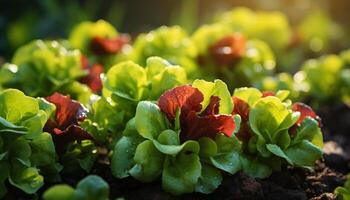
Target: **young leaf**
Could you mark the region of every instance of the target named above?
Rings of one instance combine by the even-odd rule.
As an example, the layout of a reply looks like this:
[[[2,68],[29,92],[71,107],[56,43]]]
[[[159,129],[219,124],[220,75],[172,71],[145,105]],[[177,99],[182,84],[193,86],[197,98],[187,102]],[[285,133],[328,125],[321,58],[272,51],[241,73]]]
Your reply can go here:
[[[211,96],[216,96],[220,98],[220,101],[219,114],[231,114],[233,107],[231,96],[225,83],[220,80],[215,80],[213,84],[213,82],[209,82],[202,80],[198,80],[198,79],[193,82],[192,86],[195,88],[199,89],[202,94],[203,94],[204,98],[202,102],[202,111],[209,105]]]
[[[131,101],[137,101],[142,99],[144,95],[147,84],[147,77],[145,69],[138,65],[130,61],[125,61],[127,62],[122,62],[110,68],[106,75],[106,80],[103,85],[117,97]]]
[[[248,103],[251,108],[255,103],[257,101],[262,97],[262,93],[258,90],[254,88],[250,88],[244,87],[243,88],[239,88],[234,90],[234,92],[233,96],[238,98]]]
[[[280,136],[280,134],[285,134],[285,130],[283,133],[283,130],[291,127],[295,122],[298,116],[295,117],[291,117],[292,113],[287,108],[278,98],[269,96],[258,100],[254,106],[250,111],[249,116],[249,122],[250,126],[254,133],[258,136],[257,147],[258,151],[263,154],[261,155],[267,156],[265,144],[271,143],[275,143]],[[285,147],[289,145],[289,140],[285,140],[281,145]]]
[[[150,99],[156,99],[163,93],[167,90],[183,84],[187,84],[187,77],[184,68],[180,67],[181,66],[172,65],[157,57],[152,57],[148,59],[147,58],[147,65],[146,70],[149,76],[149,73],[152,73],[152,77],[149,77],[149,79],[151,83],[152,88],[151,89]],[[152,69],[152,72],[150,72],[149,68],[152,67],[152,64],[157,64],[155,65],[159,66],[161,62],[163,65],[162,69]],[[161,60],[155,61],[158,59],[160,59]],[[150,61],[149,63],[148,61],[149,59]],[[159,72],[156,74],[154,73]]]

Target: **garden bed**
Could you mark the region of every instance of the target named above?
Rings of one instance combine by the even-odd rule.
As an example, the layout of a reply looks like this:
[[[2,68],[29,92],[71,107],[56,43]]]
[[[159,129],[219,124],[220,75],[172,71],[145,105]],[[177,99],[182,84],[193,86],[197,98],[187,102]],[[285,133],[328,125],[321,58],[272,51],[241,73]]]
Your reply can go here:
[[[229,175],[224,176],[223,182],[213,193],[208,195],[196,193],[179,196],[174,196],[167,193],[162,190],[160,180],[150,183],[142,183],[130,177],[125,179],[115,179],[111,173],[108,159],[106,157],[107,154],[106,149],[100,149],[100,156],[93,168],[91,172],[100,176],[109,183],[111,200],[122,196],[125,199],[161,200],[184,199],[245,199],[298,200],[305,199],[322,200],[335,199],[334,191],[336,187],[343,185],[346,179],[346,175],[350,170],[350,146],[350,137],[341,129],[334,129],[334,127],[349,127],[349,119],[350,109],[345,106],[337,106],[336,108],[328,109],[332,112],[320,112],[324,123],[323,127],[325,142],[325,152],[324,159],[317,161],[313,172],[305,169],[286,167],[280,172],[274,172],[269,178],[263,179],[255,179],[248,176],[241,172],[231,176]],[[65,174],[63,177],[63,182],[73,186],[86,176],[86,172],[79,174]],[[34,196],[27,195],[11,186],[10,191],[5,199],[21,199],[25,200]],[[48,184],[39,191],[39,195],[49,187]]]

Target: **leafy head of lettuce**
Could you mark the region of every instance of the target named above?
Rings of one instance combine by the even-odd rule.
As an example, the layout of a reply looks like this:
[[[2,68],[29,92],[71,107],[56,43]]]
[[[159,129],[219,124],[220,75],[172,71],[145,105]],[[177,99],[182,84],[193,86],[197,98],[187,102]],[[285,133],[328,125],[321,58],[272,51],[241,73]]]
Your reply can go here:
[[[169,27],[163,26],[159,28],[148,33],[142,34],[137,37],[135,41],[133,46],[133,50],[130,56],[132,60],[141,65],[145,65],[148,57],[154,56],[158,56],[163,58],[172,64],[179,65],[185,69],[189,77],[191,78],[197,75],[197,68],[195,60],[197,55],[197,50],[185,30],[178,26]]]
[[[346,37],[346,31],[325,12],[321,10],[316,9],[311,11],[302,21],[296,28],[297,33],[299,37],[300,48],[304,48],[304,49],[314,53],[320,53],[330,51],[332,47],[337,46],[340,48],[345,48],[349,45],[349,41]]]
[[[232,31],[241,32],[249,38],[254,38],[259,39],[267,43],[277,54],[279,50],[285,49],[290,44],[292,33],[287,17],[283,14],[279,12],[262,12],[264,11],[255,12],[247,8],[238,7],[231,10],[222,14],[217,17],[216,22],[221,24],[224,26],[229,27]]]
[[[298,87],[297,90],[299,90],[303,97],[307,97],[311,98],[314,104],[322,105],[322,104],[334,102],[338,103],[340,102],[349,103],[349,96],[350,86],[349,82],[350,72],[350,67],[348,59],[347,61],[346,50],[340,55],[326,55],[321,57],[317,59],[311,59],[306,61],[301,68],[301,70],[294,75],[294,80]]]
[[[281,166],[285,164],[298,167],[311,168],[314,164],[316,160],[322,157],[323,136],[319,126],[321,125],[317,116],[311,108],[304,104],[300,103],[293,103],[287,99],[288,95],[288,91],[280,91],[276,93],[270,92],[261,92],[254,88],[239,88],[234,91],[233,97],[234,107],[233,114],[237,114],[241,116],[241,125],[237,135],[242,143],[242,147],[243,155],[241,160],[243,172],[253,176],[263,178],[269,176],[273,170],[280,170]]]
[[[229,88],[232,88],[245,85],[254,85],[267,75],[272,73],[275,67],[275,57],[268,45],[262,41],[258,40],[248,40],[244,34],[232,30],[226,26],[216,23],[217,24],[205,25],[199,28],[192,36],[192,40],[198,50],[199,54],[197,58],[201,71],[207,79],[211,79],[220,78],[229,84]]]
[[[90,62],[95,63],[99,63],[103,65],[107,69],[116,63],[120,62],[126,59],[131,49],[130,44],[130,37],[125,34],[120,34],[113,26],[113,25],[103,20],[99,20],[95,22],[86,21],[81,23],[74,27],[70,34],[69,39],[70,45],[74,48],[78,49],[85,55],[89,58]]]
[[[165,60],[158,57],[152,57],[147,59],[145,67],[143,67],[131,61],[122,62],[112,67],[104,76],[102,97],[95,102],[92,106],[92,112],[86,121],[89,127],[94,129],[90,131],[95,133],[95,137],[99,140],[106,141],[109,135],[111,134],[115,136],[125,128],[125,123],[131,119],[135,114],[137,105],[140,101],[147,100],[153,101],[157,100],[162,93],[167,90],[177,86],[182,85],[187,83],[187,77],[184,68],[176,65],[172,65]]]
[[[56,163],[56,158],[55,147],[50,134],[43,132],[43,128],[50,115],[52,108],[50,104],[43,100],[26,96],[21,91],[13,89],[6,89],[0,93],[0,170],[0,197],[3,197],[7,191],[5,183],[8,180],[10,184],[29,194],[33,194],[44,185],[44,176],[46,181],[57,180],[58,176],[58,172],[62,167]]]
[[[116,143],[113,153],[111,167],[113,175],[120,178],[131,176],[143,182],[151,182],[161,177],[162,186],[164,190],[176,195],[193,192],[212,193],[222,182],[222,173],[234,174],[241,168],[239,152],[240,144],[234,135],[237,119],[231,113],[233,106],[231,96],[225,83],[219,80],[208,82],[201,80],[197,80],[191,85],[184,85],[176,87],[163,93],[157,102],[147,101],[142,101],[138,103],[135,115],[128,123],[121,139]]]
[[[77,81],[88,74],[88,71],[82,68],[81,55],[78,50],[71,50],[64,47],[64,45],[56,41],[48,41],[36,40],[24,46],[23,46],[16,51],[12,59],[12,64],[5,64],[0,71],[0,76],[5,78],[1,82],[3,88],[16,88],[22,91],[27,95],[36,97],[41,96],[48,96],[57,91],[64,93],[69,94],[74,98],[87,101],[91,93],[90,89],[85,85]]]

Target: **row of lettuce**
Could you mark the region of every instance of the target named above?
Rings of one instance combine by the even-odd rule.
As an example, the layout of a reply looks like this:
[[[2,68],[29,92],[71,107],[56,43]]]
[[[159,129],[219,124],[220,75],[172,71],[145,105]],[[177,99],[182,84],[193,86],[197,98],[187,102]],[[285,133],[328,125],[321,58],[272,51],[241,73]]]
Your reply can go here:
[[[287,19],[280,13],[274,13],[254,12],[244,8],[237,8],[220,16],[213,23],[200,26],[191,36],[180,27],[161,27],[147,33],[141,34],[132,40],[128,35],[119,33],[112,25],[102,20],[95,22],[83,22],[73,29],[68,40],[54,41],[44,41],[38,40],[22,47],[15,53],[10,64],[4,65],[0,71],[0,88],[17,88],[31,96],[47,96],[56,91],[66,94],[70,94],[72,98],[77,99],[86,104],[92,94],[101,92],[102,86],[100,75],[119,62],[130,60],[142,66],[146,66],[147,57],[158,56],[175,65],[179,65],[185,69],[189,82],[199,78],[209,81],[220,79],[226,83],[231,91],[238,87],[249,86],[264,90],[275,91],[283,89],[291,91],[292,100],[309,101],[315,106],[342,102],[349,105],[350,75],[350,51],[343,51],[336,55],[326,55],[319,58],[305,61],[294,74],[283,72],[286,64],[278,60],[283,57],[287,57],[287,63],[291,63],[295,60],[293,56],[281,55],[292,51],[289,47],[293,37]],[[323,77],[323,81],[319,81],[319,77]],[[308,41],[313,39],[302,39]]]
[[[163,189],[175,195],[194,192],[211,193],[219,186],[224,175],[231,175],[241,171],[253,177],[264,178],[286,166],[312,168],[316,160],[322,157],[323,138],[320,129],[321,121],[312,109],[305,104],[292,101],[311,98],[315,105],[331,102],[349,102],[350,74],[350,51],[345,51],[338,55],[330,55],[314,60],[307,61],[293,77],[287,73],[275,74],[276,59],[269,45],[276,40],[268,40],[253,31],[248,33],[245,29],[227,25],[229,20],[222,21],[200,27],[191,37],[179,27],[163,27],[137,37],[133,43],[127,35],[119,34],[114,27],[104,21],[82,23],[73,30],[69,40],[53,41],[37,40],[18,49],[11,61],[0,68],[0,184],[0,197],[6,195],[9,184],[29,194],[35,194],[46,183],[62,183],[62,177],[82,170],[88,173],[96,166],[97,160],[104,156],[114,177],[121,179],[131,176],[143,182],[150,182],[161,179]],[[108,185],[97,176],[87,176],[74,189],[67,185],[55,186],[44,193],[43,198],[49,200],[60,198],[69,199],[86,199],[86,195],[95,199],[108,199]]]
[[[163,189],[173,194],[180,194],[193,192],[210,193],[220,185],[223,174],[234,174],[241,171],[254,177],[264,178],[285,165],[312,168],[314,161],[322,157],[322,134],[319,127],[321,122],[311,108],[301,103],[294,103],[288,98],[289,92],[285,90],[275,92],[262,92],[254,88],[237,88],[231,95],[225,83],[220,80],[210,82],[200,79],[195,80],[189,86],[184,68],[172,65],[158,57],[152,57],[147,60],[147,65],[143,67],[131,61],[122,62],[110,68],[103,78],[102,96],[93,96],[85,106],[67,96],[56,93],[47,97],[33,98],[16,89],[5,89],[0,94],[1,143],[2,195],[6,194],[6,185],[10,184],[30,194],[37,192],[45,182],[61,182],[61,175],[79,170],[90,171],[94,164],[99,153],[99,148],[105,147],[109,152],[111,172],[117,178],[133,177],[143,182],[150,182],[161,177]],[[66,189],[73,195],[72,190]],[[62,190],[49,190],[53,192]]]

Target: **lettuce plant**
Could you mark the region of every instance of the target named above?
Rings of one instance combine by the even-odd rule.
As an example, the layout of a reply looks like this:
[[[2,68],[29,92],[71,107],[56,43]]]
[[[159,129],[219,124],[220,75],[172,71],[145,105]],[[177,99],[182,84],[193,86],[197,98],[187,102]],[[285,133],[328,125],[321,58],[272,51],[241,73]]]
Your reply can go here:
[[[116,63],[126,59],[126,57],[131,48],[128,44],[130,40],[129,36],[124,34],[119,34],[117,30],[109,23],[103,20],[99,20],[95,22],[86,21],[81,23],[74,27],[70,34],[69,39],[70,45],[74,48],[80,49],[82,53],[87,56],[92,63],[100,63],[107,69]]]
[[[131,59],[137,63],[143,66],[145,65],[148,57],[154,56],[158,56],[163,58],[175,65],[179,65],[185,69],[189,77],[192,78],[198,76],[197,67],[195,60],[197,55],[197,51],[196,48],[188,36],[188,34],[182,28],[178,26],[170,27],[163,26],[146,34],[140,34],[136,39],[133,45],[133,50],[130,56]]]
[[[169,64],[168,62],[158,57],[152,57],[147,59],[147,62],[145,68],[131,61],[122,62],[112,67],[106,74],[103,81],[103,93],[101,98],[92,105],[92,112],[85,124],[99,141],[106,141],[109,135],[117,136],[125,127],[125,123],[131,119],[134,116],[137,104],[141,101],[146,100],[157,100],[163,92],[176,86],[187,83],[187,78],[185,70],[181,67]]]
[[[346,31],[335,21],[331,17],[328,13],[317,9],[310,12],[302,21],[297,27],[297,33],[299,37],[299,43],[300,43],[299,47],[314,53],[319,53],[323,52],[324,53],[331,50],[331,52],[333,47],[340,48],[338,47],[344,48],[348,47],[350,41],[346,36]]]
[[[275,58],[270,48],[263,41],[257,40],[249,40],[241,33],[233,31],[229,28],[221,24],[202,25],[193,35],[192,40],[199,51],[198,62],[201,68],[203,75],[206,79],[222,78],[227,83],[229,83],[229,88],[233,89],[240,86],[249,85],[253,86],[266,76],[272,73],[275,67]]]
[[[298,30],[298,31],[293,30],[287,18],[287,16],[280,12],[276,12],[254,11],[250,9],[242,7],[238,7],[223,13],[217,16],[214,22],[232,30],[230,31],[241,32],[249,39],[258,39],[266,42],[273,51],[276,56],[277,67],[281,71],[294,72],[296,67],[300,64],[306,55],[307,51],[302,48],[304,33]],[[315,25],[311,27],[309,23],[307,29],[315,29]],[[322,35],[324,32],[317,31]],[[316,25],[318,28],[323,26]]]
[[[193,192],[210,193],[220,185],[223,171],[234,175],[240,168],[239,154],[240,144],[233,134],[239,117],[230,115],[233,107],[230,94],[225,83],[219,80],[208,82],[201,80],[197,80],[191,85],[185,85],[176,87],[163,93],[157,102],[147,101],[138,102],[135,117],[129,121],[121,139],[116,144],[112,156],[111,169],[114,176],[121,178],[131,176],[143,182],[151,182],[161,176],[163,189],[175,195]]]
[[[298,167],[311,168],[316,160],[322,157],[323,136],[319,126],[321,125],[317,116],[311,108],[302,103],[293,103],[287,99],[288,91],[280,91],[275,94],[272,92],[261,92],[254,88],[239,88],[234,91],[233,97],[234,107],[233,114],[239,114],[241,117],[241,125],[237,135],[242,143],[242,155],[241,160],[243,172],[253,176],[263,178],[269,176],[273,170],[280,170],[282,165],[286,164]]]
[[[90,199],[97,200],[109,200],[109,187],[108,183],[104,181],[101,177],[94,175],[89,175],[83,179],[77,184],[76,188],[72,188],[71,186],[64,184],[55,185],[51,187],[45,191],[42,198],[45,200],[86,200]]]
[[[18,49],[12,59],[12,64],[5,64],[0,70],[0,76],[5,78],[0,81],[0,82],[4,88],[16,88],[22,91],[27,95],[35,97],[48,96],[57,91],[64,93],[69,94],[74,98],[87,102],[91,93],[90,89],[85,85],[78,82],[78,79],[87,75],[88,71],[83,69],[81,63],[81,55],[79,51],[66,49],[63,45],[56,41],[48,41],[36,40]]]
[[[48,119],[52,109],[51,105],[42,99],[37,99],[26,96],[20,91],[13,89],[8,89],[0,92],[0,154],[0,195],[1,199],[7,191],[4,181],[8,180],[10,184],[29,194],[35,193],[38,189],[42,187],[44,183],[44,176],[46,181],[57,178],[57,173],[62,167],[57,164],[54,144],[51,135],[43,131],[43,127]]]
[[[321,57],[317,59],[312,59],[305,62],[302,67],[301,70],[294,75],[294,79],[299,88],[295,88],[301,92],[303,98],[311,98],[312,102],[317,105],[321,105],[330,102],[343,102],[349,105],[349,96],[350,86],[349,82],[350,72],[349,51],[345,51],[338,55],[326,55]],[[322,77],[322,81],[320,81],[320,77]]]
[[[215,22],[223,25],[230,28],[232,31],[241,32],[249,38],[254,38],[262,40],[270,46],[276,51],[284,49],[290,44],[292,33],[287,17],[283,13],[277,12],[262,12],[264,11],[255,12],[247,8],[239,7],[223,13],[216,18]]]
[[[87,171],[89,171],[95,159],[97,151],[93,142],[93,138],[85,129],[80,126],[80,122],[84,121],[87,115],[87,109],[77,101],[71,100],[69,96],[64,96],[58,93],[56,93],[51,96],[44,98],[49,102],[54,105],[54,109],[50,117],[44,126],[44,130],[52,135],[52,136],[56,151],[60,157],[60,161],[65,167],[65,171],[69,171],[74,170],[75,166],[79,166]]]

